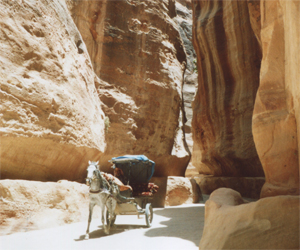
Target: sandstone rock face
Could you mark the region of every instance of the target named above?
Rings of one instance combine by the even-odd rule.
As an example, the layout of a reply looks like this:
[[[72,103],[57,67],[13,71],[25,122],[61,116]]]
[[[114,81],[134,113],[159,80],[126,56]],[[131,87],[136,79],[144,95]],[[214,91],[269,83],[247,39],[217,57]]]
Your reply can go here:
[[[221,188],[213,192],[205,205],[205,223],[202,237],[200,243],[199,249],[291,249],[299,249],[299,221],[300,201],[299,196],[281,196],[264,198],[254,202],[248,203],[244,203],[239,193],[230,189]]]
[[[93,67],[81,36],[69,13],[65,1],[55,0],[27,1],[0,1],[0,63],[1,101],[0,105],[1,113],[0,117],[1,153],[0,159],[1,169],[1,178],[17,178],[35,180],[58,180],[64,178],[71,180],[78,180],[84,176],[88,160],[98,158],[105,150],[104,117],[95,86]]]
[[[56,183],[52,182],[44,182],[17,180],[0,180],[0,204],[1,208],[0,215],[1,224],[0,229],[0,235],[2,235],[39,229],[57,226],[85,220],[87,221],[89,208],[88,207],[89,201],[88,188],[86,185],[63,180]],[[96,218],[100,214],[100,209],[96,206],[94,209],[93,218]]]
[[[152,204],[154,207],[177,206],[177,205],[197,203],[203,199],[201,192],[197,183],[192,179],[182,177],[172,176],[167,177],[153,177],[150,181],[159,186],[158,192],[153,196]]]
[[[249,17],[252,29],[254,33],[261,48],[261,13],[260,2],[262,1],[251,0],[247,0],[249,13]]]
[[[89,191],[88,186],[74,182],[63,180],[56,182],[45,182],[18,180],[0,180],[0,222],[0,235],[4,235],[18,232],[22,232],[58,226],[75,222],[84,221],[88,219]],[[196,183],[186,178],[180,177],[154,177],[151,181],[159,185],[159,192],[153,196],[152,203],[154,207],[160,207],[178,205],[184,204],[197,203],[202,196]],[[101,211],[99,207],[95,206],[93,215],[93,219],[99,217]]]
[[[191,152],[193,145],[192,136],[191,131],[192,133],[191,123],[193,115],[192,104],[196,90],[198,82],[198,76],[195,65],[196,55],[192,42],[192,20],[193,22],[192,13],[192,9],[189,1],[180,1],[176,0],[176,17],[174,18],[178,24],[179,28],[179,33],[182,39],[187,58],[186,64],[186,68],[184,74],[183,96],[186,121],[184,129],[187,143]]]
[[[184,64],[186,58],[179,34],[177,25],[173,19],[176,15],[174,0],[168,1],[138,1],[134,0],[120,1],[109,1],[79,1],[70,6],[73,18],[86,44],[96,73],[99,78],[97,85],[98,94],[103,104],[102,108],[109,120],[109,126],[107,130],[107,146],[104,157],[99,160],[103,170],[109,171],[110,164],[106,161],[113,157],[125,154],[144,154],[156,163],[155,176],[179,175],[183,176],[190,157],[185,141],[183,129],[184,124],[183,115],[182,91]]]
[[[299,177],[300,155],[299,151],[300,141],[300,88],[299,84],[300,74],[300,36],[299,25],[300,5],[300,1],[261,1],[262,24],[261,29],[261,39],[263,56],[260,75],[260,84],[256,98],[253,119],[253,134],[255,143],[266,177],[266,183],[262,190],[261,196],[263,197],[284,194],[299,194]]]
[[[183,97],[185,116],[186,121],[184,126],[185,138],[189,149],[192,153],[193,147],[192,128],[191,124],[193,115],[192,103],[195,95],[198,83],[198,75],[195,63],[196,59],[196,53],[193,46],[192,41],[192,20],[193,22],[192,13],[192,8],[191,1],[181,0],[183,1],[176,0],[176,16],[174,19],[177,23],[179,27],[179,33],[183,42],[183,43],[187,58],[186,66],[184,74]],[[190,177],[198,173],[197,169],[191,164],[192,160],[191,160],[186,170],[185,175],[186,177]]]
[[[263,171],[254,144],[251,125],[254,102],[259,82],[259,74],[261,57],[259,43],[251,27],[256,23],[250,23],[250,16],[251,12],[246,1],[215,1],[193,1],[194,20],[193,35],[195,49],[197,53],[197,59],[199,79],[198,89],[193,105],[193,119],[192,123],[194,144],[193,153],[193,163],[201,174],[210,174],[216,176],[263,176]]]
[[[259,199],[262,187],[265,182],[265,177],[223,177],[204,175],[197,175],[193,177],[193,178],[200,188],[202,194],[211,194],[215,190],[222,187],[226,188],[230,188],[240,193],[242,197],[254,199]]]

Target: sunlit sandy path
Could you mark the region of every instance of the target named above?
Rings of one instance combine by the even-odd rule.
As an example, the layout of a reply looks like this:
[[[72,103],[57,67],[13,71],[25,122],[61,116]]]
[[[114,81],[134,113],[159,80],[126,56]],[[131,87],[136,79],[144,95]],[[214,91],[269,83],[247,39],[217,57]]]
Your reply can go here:
[[[83,240],[87,222],[82,222],[64,226],[47,229],[9,235],[0,237],[0,250],[32,250],[36,249],[40,250],[51,249],[60,250],[92,249],[123,250],[166,250],[170,249],[175,250],[197,250],[204,225],[204,204],[194,204],[165,208],[154,209],[154,217],[153,224],[151,228],[146,227],[144,215],[140,220],[134,215],[126,215],[118,216],[116,222],[116,228],[112,230],[109,235],[105,235],[102,230],[101,221],[97,219],[92,220],[90,231],[90,240]]]

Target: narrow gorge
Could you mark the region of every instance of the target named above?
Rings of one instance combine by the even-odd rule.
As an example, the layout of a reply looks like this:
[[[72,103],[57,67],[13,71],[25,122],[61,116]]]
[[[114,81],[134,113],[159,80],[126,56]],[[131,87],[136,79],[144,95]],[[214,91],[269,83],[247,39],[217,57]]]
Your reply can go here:
[[[156,163],[152,181],[161,187],[153,204],[159,207],[197,203],[206,195],[210,196],[205,205],[205,221],[203,236],[199,235],[200,249],[299,249],[300,84],[300,2],[296,0],[109,0],[0,0],[0,168],[0,206],[4,208],[0,213],[0,235],[21,232],[25,227],[29,230],[38,229],[86,220],[88,203],[88,188],[85,184],[87,161],[98,161],[102,171],[113,174],[111,158],[123,155],[145,155]],[[28,222],[28,214],[35,214],[38,220]]]

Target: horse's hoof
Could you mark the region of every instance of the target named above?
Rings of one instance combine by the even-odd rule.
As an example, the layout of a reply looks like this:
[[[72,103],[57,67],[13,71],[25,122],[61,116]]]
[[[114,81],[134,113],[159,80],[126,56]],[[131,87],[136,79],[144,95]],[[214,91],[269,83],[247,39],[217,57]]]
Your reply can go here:
[[[105,228],[104,233],[108,235],[109,233],[110,232],[106,229]]]
[[[89,238],[89,234],[86,234],[85,236],[85,240],[88,240]]]

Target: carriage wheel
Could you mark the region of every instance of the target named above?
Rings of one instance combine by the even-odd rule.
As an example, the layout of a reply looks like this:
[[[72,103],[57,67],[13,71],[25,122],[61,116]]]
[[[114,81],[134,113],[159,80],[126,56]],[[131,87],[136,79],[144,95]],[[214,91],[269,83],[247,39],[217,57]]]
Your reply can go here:
[[[147,227],[151,227],[153,218],[153,209],[151,203],[147,203],[145,209],[145,216]]]
[[[116,214],[113,219],[112,217],[111,219],[111,214],[107,209],[106,214],[106,223],[108,226],[110,222],[110,226],[113,226],[115,222],[116,218]]]

